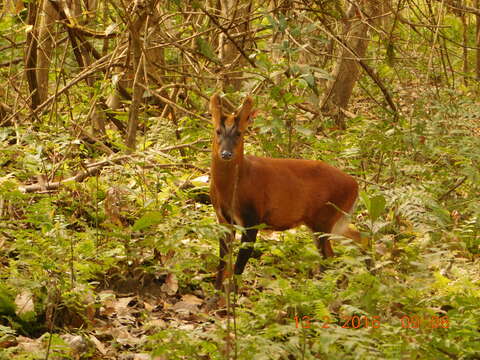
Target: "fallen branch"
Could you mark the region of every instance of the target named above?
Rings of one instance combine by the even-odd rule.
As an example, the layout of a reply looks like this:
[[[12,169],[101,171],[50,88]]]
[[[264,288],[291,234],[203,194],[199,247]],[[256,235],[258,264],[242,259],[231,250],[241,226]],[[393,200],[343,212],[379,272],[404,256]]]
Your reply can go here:
[[[121,156],[109,158],[98,162],[85,164],[85,167],[88,169],[97,167],[101,167],[105,166],[109,164],[113,164],[122,163],[120,162],[126,159],[131,158],[132,158],[132,155],[121,155]]]
[[[90,176],[95,175],[103,167],[95,167],[81,172],[74,176],[61,181],[53,182],[41,182],[34,184],[19,187],[19,190],[24,193],[41,192],[56,190],[63,184],[74,181],[75,182],[81,182],[86,178]]]
[[[23,185],[19,186],[19,190],[24,193],[45,192],[59,189],[64,184],[71,182],[81,182],[91,176],[97,175],[102,168],[111,164],[118,164],[126,160],[144,156],[144,154],[139,153],[132,155],[122,155],[110,158],[97,162],[84,164],[85,170],[84,170],[73,176],[60,181],[50,182],[44,179],[34,184],[28,185]],[[172,168],[176,167],[183,168],[191,168],[202,172],[206,172],[206,170],[195,165],[186,163],[180,163],[158,164],[153,161],[150,161],[146,168]],[[199,139],[190,143],[189,143],[166,147],[158,151],[162,152],[180,148],[188,147],[198,143],[207,141],[204,139]]]

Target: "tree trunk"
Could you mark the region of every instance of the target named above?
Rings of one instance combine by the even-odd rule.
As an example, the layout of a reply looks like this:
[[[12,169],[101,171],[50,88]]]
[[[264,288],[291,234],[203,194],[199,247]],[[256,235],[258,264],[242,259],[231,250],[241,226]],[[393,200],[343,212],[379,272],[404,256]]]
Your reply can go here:
[[[460,12],[460,18],[462,23],[462,27],[463,53],[463,78],[465,86],[469,86],[468,85],[467,75],[469,71],[468,56],[468,25],[467,14],[464,12]]]
[[[44,102],[48,97],[49,70],[54,48],[55,38],[54,30],[55,26],[55,21],[58,20],[58,13],[51,4],[50,0],[43,0],[41,6],[38,22],[38,38],[39,40],[37,52],[37,67],[38,65],[37,76],[38,86],[40,102]]]
[[[28,3],[28,15],[27,22],[31,27],[30,31],[27,32],[26,43],[26,47],[27,51],[25,57],[25,65],[26,69],[25,71],[31,99],[31,109],[34,110],[41,104],[39,93],[36,71],[37,71],[37,44],[36,25],[35,27],[37,16],[37,2],[33,0]]]
[[[330,81],[327,87],[326,93],[322,101],[322,111],[331,113],[335,117],[336,125],[341,129],[346,129],[345,116],[341,109],[346,110],[354,87],[360,75],[360,68],[356,58],[362,58],[365,56],[369,41],[368,37],[368,26],[365,19],[361,20],[364,14],[360,12],[359,5],[367,2],[364,0],[351,4],[347,12],[347,19],[344,26],[343,33],[347,47],[342,46],[340,57],[331,73],[334,80]],[[355,54],[353,56],[351,49]]]
[[[220,0],[222,18],[228,19],[228,23],[224,25],[228,32],[231,38],[235,41],[236,45],[222,32],[219,39],[220,47],[220,60],[225,68],[221,84],[222,88],[230,87],[236,91],[241,89],[243,72],[237,69],[245,63],[245,59],[237,47],[237,46],[244,50],[247,46],[249,37],[248,33],[249,25],[249,19],[252,2],[244,3],[240,0]]]

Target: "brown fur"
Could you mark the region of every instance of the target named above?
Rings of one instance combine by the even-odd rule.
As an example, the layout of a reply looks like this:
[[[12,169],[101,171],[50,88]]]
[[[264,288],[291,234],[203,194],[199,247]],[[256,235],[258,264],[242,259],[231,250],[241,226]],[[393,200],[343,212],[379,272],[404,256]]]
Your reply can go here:
[[[262,224],[273,230],[285,230],[304,224],[315,232],[330,233],[339,220],[344,220],[345,214],[351,213],[358,194],[358,185],[354,178],[338,169],[321,161],[294,159],[281,159],[251,156],[243,156],[243,134],[248,124],[253,102],[249,96],[237,114],[223,115],[218,94],[211,97],[210,105],[214,126],[214,136],[212,152],[211,181],[211,199],[220,223],[233,223],[246,227]],[[325,258],[335,255],[327,237],[316,237],[316,244]],[[359,242],[360,236],[358,232],[345,226],[341,233]],[[217,279],[217,287],[221,286],[225,264],[222,258]],[[220,254],[223,259],[230,239],[221,239]],[[250,235],[242,236],[242,241],[254,242],[257,231]],[[226,160],[220,155],[224,150],[233,152],[231,159]],[[229,131],[237,129],[241,133],[236,141]],[[239,272],[243,271],[244,264],[239,266]],[[243,262],[248,261],[248,254]],[[220,128],[221,134],[217,134]]]

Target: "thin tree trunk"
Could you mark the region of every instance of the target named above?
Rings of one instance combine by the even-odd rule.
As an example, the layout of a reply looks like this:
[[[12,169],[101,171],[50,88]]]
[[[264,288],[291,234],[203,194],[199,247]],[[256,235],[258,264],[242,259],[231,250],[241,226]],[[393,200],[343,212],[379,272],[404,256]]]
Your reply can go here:
[[[134,72],[133,91],[132,99],[130,107],[128,124],[127,128],[126,145],[130,152],[136,149],[136,135],[139,121],[138,117],[141,100],[144,91],[142,84],[144,84],[143,63],[141,32],[147,16],[145,11],[141,11],[137,18],[131,23],[130,30],[130,42],[132,57],[132,63]]]
[[[79,23],[88,24],[94,20],[94,16],[92,15],[96,9],[96,1],[88,0],[83,2],[86,11],[82,11],[82,4],[80,0],[70,0],[70,4],[74,17]],[[90,122],[94,133],[99,133],[103,135],[106,133],[105,122],[105,114],[96,102],[91,110],[90,115]],[[79,47],[82,55],[84,66],[86,67],[90,66],[93,61],[94,56],[93,56],[92,52],[94,48],[90,46],[84,38],[76,34],[80,42]],[[94,96],[94,83],[99,77],[93,73],[91,77],[86,78],[86,82],[91,88],[90,92],[92,97]]]
[[[270,4],[272,15],[278,20],[279,16],[286,18],[293,7],[293,0],[273,0]],[[270,52],[272,59],[272,63],[277,63],[281,62],[282,54],[280,50],[280,45],[284,38],[285,37],[284,32],[278,31],[274,31],[270,40],[271,45],[270,46],[271,50]],[[274,76],[273,80],[276,84],[280,83],[282,76],[283,75],[279,74]]]
[[[467,75],[469,71],[468,58],[468,25],[467,14],[461,11],[460,16],[462,23],[462,28],[463,50],[463,77],[464,83],[467,87],[468,84]]]
[[[476,16],[476,76],[479,81],[480,79],[480,14],[477,13]],[[478,10],[480,7],[480,0],[476,0],[475,5],[475,6]]]
[[[39,93],[36,71],[37,71],[37,42],[36,27],[35,27],[37,16],[37,9],[38,9],[36,0],[31,0],[28,5],[28,14],[27,23],[31,26],[31,30],[27,33],[26,42],[26,48],[27,50],[25,60],[26,67],[25,71],[31,97],[31,109],[34,110],[41,104]]]

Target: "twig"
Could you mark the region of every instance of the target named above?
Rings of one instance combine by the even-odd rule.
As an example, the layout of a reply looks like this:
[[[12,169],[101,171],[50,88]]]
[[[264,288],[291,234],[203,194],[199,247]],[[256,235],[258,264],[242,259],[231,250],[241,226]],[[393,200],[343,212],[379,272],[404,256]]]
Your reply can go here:
[[[196,144],[202,142],[208,142],[211,140],[205,139],[199,139],[197,140],[189,143],[177,145],[166,147],[158,150],[163,152],[178,149],[188,147]]]
[[[154,96],[163,102],[164,102],[184,112],[193,116],[209,122],[211,121],[199,114],[197,114],[181,106],[167,98],[157,93],[157,91],[149,89],[149,88],[144,85],[140,83],[139,85],[145,89],[147,91],[148,91]]]
[[[97,162],[93,163],[89,163],[85,164],[85,166],[88,170],[90,168],[101,167],[105,166],[109,164],[114,164],[119,163],[123,160],[134,157],[131,155],[122,155],[120,156],[114,157]]]
[[[6,67],[17,64],[23,61],[23,58],[17,58],[4,62],[0,63],[0,67]]]
[[[170,168],[174,167],[185,168],[191,168],[199,171],[200,172],[205,173],[206,171],[206,169],[199,167],[193,164],[187,163],[172,163],[168,164],[156,164],[151,166],[154,168]]]
[[[480,16],[480,9],[479,9],[472,7],[463,5],[456,2],[454,3],[447,0],[445,4],[450,8],[456,10],[457,10],[469,13],[474,14],[477,16]]]
[[[90,29],[84,26],[82,26],[78,24],[71,18],[65,13],[65,18],[62,22],[68,27],[82,35],[92,37],[98,39],[108,39],[113,38],[119,35],[119,34],[115,32],[111,32],[107,33],[106,31],[101,32]]]
[[[108,59],[112,54],[108,54],[97,61],[88,67],[87,67],[82,71],[71,81],[56,93],[52,95],[36,108],[32,113],[34,115],[38,114],[44,108],[52,101],[56,99],[60,95],[79,82],[95,73],[95,72],[100,71],[107,67],[121,66],[121,63],[102,63],[103,61]]]
[[[13,42],[14,41],[5,36],[6,37],[2,37],[12,43],[9,45],[4,46],[0,47],[0,52],[7,50],[11,48],[16,48],[22,46],[26,44],[26,41],[22,41],[17,43]]]
[[[430,72],[432,68],[434,51],[437,42],[439,31],[440,30],[437,26],[435,29],[433,40],[431,42],[431,50],[427,66],[427,71],[426,78],[428,78],[430,74]],[[439,25],[443,15],[443,10],[444,0],[442,0],[440,4],[440,7],[438,15],[437,25]]]
[[[253,60],[249,57],[248,57],[244,51],[236,42],[229,33],[227,29],[222,26],[208,11],[206,11],[204,7],[200,5],[198,5],[199,7],[210,19],[226,36],[230,42],[234,45],[239,52],[252,66],[252,67],[256,68],[257,66]]]
[[[443,200],[451,193],[459,187],[466,181],[468,177],[466,176],[465,176],[457,182],[454,186],[442,195],[439,198],[440,201]]]
[[[356,181],[357,180],[364,183],[371,185],[376,186],[383,190],[387,190],[390,188],[381,184],[370,181],[369,180],[358,177],[356,177]]]

